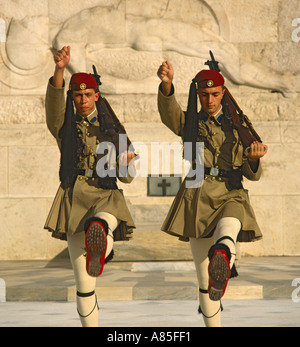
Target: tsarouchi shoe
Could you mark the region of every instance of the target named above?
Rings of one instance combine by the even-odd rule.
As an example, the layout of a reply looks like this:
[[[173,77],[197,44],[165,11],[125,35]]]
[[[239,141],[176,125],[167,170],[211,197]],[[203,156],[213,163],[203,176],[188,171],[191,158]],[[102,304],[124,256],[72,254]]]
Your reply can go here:
[[[208,268],[209,276],[209,285],[208,290],[210,299],[214,301],[218,301],[222,298],[224,294],[229,280],[231,275],[230,262],[230,258],[231,256],[229,248],[225,245],[221,244],[215,244],[209,251],[209,260],[210,260]]]
[[[94,221],[90,223],[90,224],[86,232],[85,241],[87,255],[86,253],[86,269],[88,274],[93,277],[97,277],[102,274],[105,262],[105,258],[107,246],[107,234],[105,229],[102,223],[98,221]]]

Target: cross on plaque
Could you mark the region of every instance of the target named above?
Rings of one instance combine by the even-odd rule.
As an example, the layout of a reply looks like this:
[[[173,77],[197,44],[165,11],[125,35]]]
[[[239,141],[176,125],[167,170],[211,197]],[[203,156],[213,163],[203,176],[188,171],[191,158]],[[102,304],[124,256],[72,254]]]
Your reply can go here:
[[[158,196],[162,197],[171,196],[176,196],[176,195],[179,190],[181,185],[182,179],[180,176],[172,176],[168,177],[164,176],[148,176],[147,183],[147,195],[150,196]]]
[[[165,196],[167,195],[167,187],[171,187],[171,184],[169,183],[167,183],[166,179],[163,179],[161,184],[160,182],[158,185],[158,187],[162,188],[162,195]]]

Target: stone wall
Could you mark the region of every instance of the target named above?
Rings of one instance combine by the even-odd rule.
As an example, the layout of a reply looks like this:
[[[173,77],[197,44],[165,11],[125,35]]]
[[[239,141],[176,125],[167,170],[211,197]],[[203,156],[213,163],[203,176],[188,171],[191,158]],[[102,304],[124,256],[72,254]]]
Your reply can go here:
[[[66,243],[52,239],[43,226],[58,186],[59,152],[45,125],[44,96],[48,80],[54,69],[52,52],[64,45],[71,45],[72,63],[66,77],[66,82],[73,71],[90,71],[92,63],[96,65],[102,77],[102,91],[110,102],[126,128],[132,141],[146,143],[150,150],[150,142],[172,142],[180,140],[161,124],[157,110],[156,95],[159,81],[155,72],[162,61],[167,59],[174,65],[176,93],[181,104],[185,109],[190,81],[198,71],[202,69],[211,49],[220,63],[229,88],[269,148],[269,154],[263,159],[264,173],[260,182],[245,182],[264,237],[263,241],[240,246],[242,255],[264,256],[275,255],[300,255],[299,213],[300,199],[300,148],[299,144],[300,86],[298,59],[300,52],[296,17],[300,15],[299,0],[206,0],[90,0],[88,6],[83,2],[48,0],[22,0],[10,1],[0,0],[0,166],[0,260],[28,259],[51,259],[65,249]],[[155,223],[154,235],[148,234],[158,245],[162,238],[167,245],[166,236],[158,231],[172,201],[170,197],[147,197],[147,179],[139,177],[129,186],[122,185],[134,218],[139,226]],[[174,238],[167,236],[176,248],[178,243]],[[137,239],[140,246],[143,242],[139,233]],[[184,251],[190,257],[185,244]]]

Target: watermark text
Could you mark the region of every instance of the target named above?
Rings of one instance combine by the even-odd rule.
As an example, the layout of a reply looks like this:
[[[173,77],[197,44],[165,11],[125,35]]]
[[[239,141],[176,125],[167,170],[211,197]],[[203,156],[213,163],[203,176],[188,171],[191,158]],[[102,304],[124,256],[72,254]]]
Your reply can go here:
[[[102,178],[107,177],[127,177],[128,173],[132,177],[162,176],[167,177],[175,176],[180,177],[186,177],[186,188],[198,188],[202,186],[204,177],[204,143],[200,142],[193,144],[188,142],[184,144],[184,156],[183,153],[183,147],[182,143],[178,142],[169,143],[165,142],[152,142],[149,146],[142,142],[134,142],[127,148],[127,135],[120,135],[118,143],[118,152],[115,144],[108,142],[102,142],[98,145],[96,153],[99,157],[96,166],[97,175]],[[118,154],[126,152],[139,153],[139,160],[133,159],[125,166],[117,165],[118,161]]]
[[[298,43],[300,40],[300,18],[295,18],[294,20],[293,18],[292,25],[292,26],[297,28],[292,31],[292,41],[296,43]]]
[[[5,43],[6,41],[6,24],[3,18],[0,18],[0,43]]]
[[[292,295],[292,301],[295,303],[300,303],[300,295],[297,294],[300,294],[300,278],[297,278],[292,281],[292,285],[293,287],[297,287],[297,288],[293,290]]]

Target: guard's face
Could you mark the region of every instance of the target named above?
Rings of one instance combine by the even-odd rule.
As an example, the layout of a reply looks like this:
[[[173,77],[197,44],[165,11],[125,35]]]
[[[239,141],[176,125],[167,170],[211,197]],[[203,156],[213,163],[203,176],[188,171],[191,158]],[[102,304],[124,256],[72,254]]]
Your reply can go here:
[[[225,90],[223,90],[222,86],[217,86],[219,87],[205,88],[200,88],[198,89],[198,93],[200,101],[202,108],[205,111],[210,115],[214,115],[215,114],[219,111],[221,103]]]
[[[77,110],[82,117],[86,117],[94,111],[96,101],[98,101],[99,97],[99,93],[96,93],[94,89],[85,89],[87,90],[77,91],[73,91],[73,98],[76,110]]]

